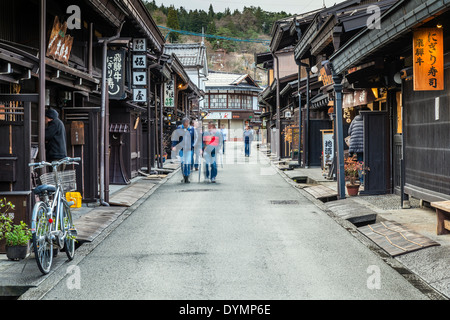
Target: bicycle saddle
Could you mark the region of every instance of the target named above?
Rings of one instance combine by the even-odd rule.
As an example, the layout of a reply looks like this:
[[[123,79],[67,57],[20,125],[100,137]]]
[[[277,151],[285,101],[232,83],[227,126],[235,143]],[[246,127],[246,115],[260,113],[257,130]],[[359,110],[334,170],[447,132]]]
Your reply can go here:
[[[40,194],[44,192],[52,193],[56,192],[56,187],[51,185],[41,185],[33,189],[33,192],[36,194]]]

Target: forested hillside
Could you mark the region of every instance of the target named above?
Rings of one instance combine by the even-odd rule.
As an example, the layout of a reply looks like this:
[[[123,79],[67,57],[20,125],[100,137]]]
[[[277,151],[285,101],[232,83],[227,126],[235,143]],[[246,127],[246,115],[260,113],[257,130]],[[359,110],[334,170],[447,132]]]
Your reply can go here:
[[[272,26],[275,21],[290,15],[282,11],[278,13],[264,11],[259,7],[245,7],[242,11],[236,10],[232,12],[229,8],[222,12],[215,12],[212,3],[210,6],[208,12],[201,10],[187,10],[183,7],[177,8],[173,6],[167,7],[163,5],[159,6],[153,1],[147,2],[146,5],[158,25],[165,26],[172,29],[201,33],[203,29],[206,34],[245,39],[269,39],[269,37]],[[217,43],[217,39],[207,38],[214,49],[220,48],[224,49],[228,52],[241,51],[249,51],[253,44],[222,40]],[[170,33],[168,39],[171,42],[182,42],[182,35],[175,33]]]

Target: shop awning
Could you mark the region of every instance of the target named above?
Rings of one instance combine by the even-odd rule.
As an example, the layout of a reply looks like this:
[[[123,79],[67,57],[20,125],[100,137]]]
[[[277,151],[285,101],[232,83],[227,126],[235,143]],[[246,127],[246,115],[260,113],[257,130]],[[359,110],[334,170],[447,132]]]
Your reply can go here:
[[[381,29],[373,29],[365,28],[343,46],[334,54],[330,57],[335,73],[340,74],[352,67],[374,59],[376,55],[380,56],[380,50],[384,48],[389,52],[396,52],[397,49],[401,50],[405,43],[399,40],[409,34],[414,27],[445,10],[450,9],[450,1],[432,0],[413,0],[409,1],[405,0],[400,0],[381,16]]]
[[[310,108],[313,109],[317,109],[327,107],[330,100],[330,95],[327,93],[320,93],[310,100]]]

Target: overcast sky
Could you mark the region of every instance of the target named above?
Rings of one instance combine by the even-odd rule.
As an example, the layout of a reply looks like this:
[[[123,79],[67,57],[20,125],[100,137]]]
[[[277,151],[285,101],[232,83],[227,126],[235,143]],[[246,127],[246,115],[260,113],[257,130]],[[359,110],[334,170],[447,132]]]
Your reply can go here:
[[[240,0],[213,1],[209,0],[154,0],[159,7],[163,2],[164,6],[169,6],[173,4],[177,9],[182,6],[187,10],[201,9],[208,11],[210,3],[212,4],[215,12],[223,12],[228,7],[232,12],[236,9],[242,10],[244,6],[248,7],[252,6],[261,8],[266,11],[278,12],[283,11],[290,14],[297,14],[306,12],[323,7],[323,2],[328,7],[330,7],[337,3],[343,2],[343,0]]]

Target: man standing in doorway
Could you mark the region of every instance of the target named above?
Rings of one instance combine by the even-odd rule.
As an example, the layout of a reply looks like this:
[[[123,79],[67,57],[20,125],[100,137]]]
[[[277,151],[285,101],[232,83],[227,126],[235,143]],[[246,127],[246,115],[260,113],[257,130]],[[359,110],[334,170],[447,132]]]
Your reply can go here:
[[[64,125],[62,121],[58,117],[58,113],[55,109],[50,109],[45,111],[45,121],[47,126],[45,130],[46,151],[46,160],[49,162],[60,160],[67,157],[66,144],[66,133]]]

